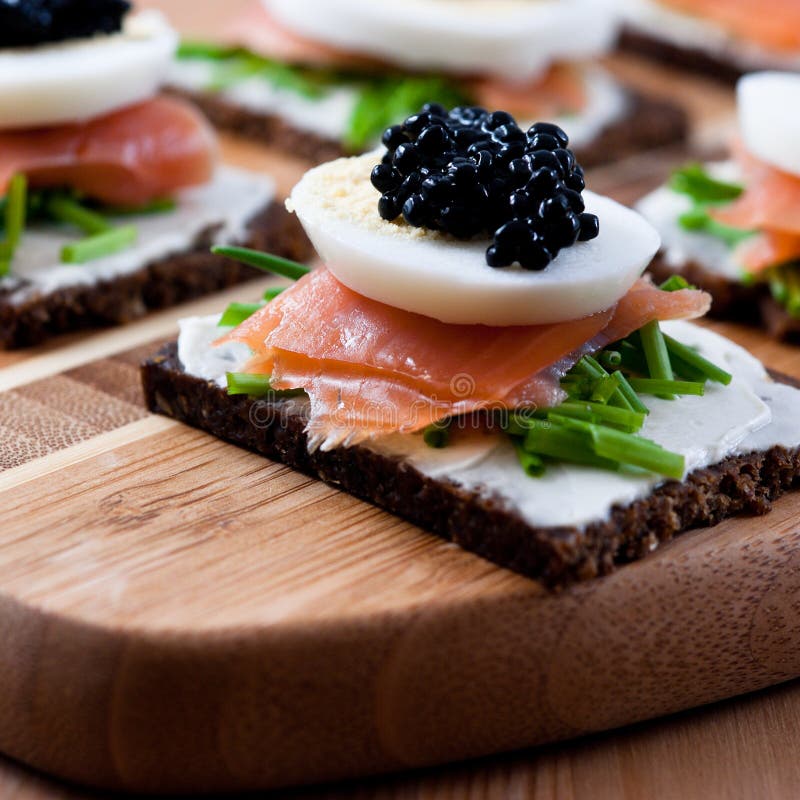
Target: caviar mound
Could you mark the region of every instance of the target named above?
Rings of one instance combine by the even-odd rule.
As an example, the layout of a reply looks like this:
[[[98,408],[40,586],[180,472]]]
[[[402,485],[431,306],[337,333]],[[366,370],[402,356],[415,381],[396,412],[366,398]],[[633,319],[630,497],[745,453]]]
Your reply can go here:
[[[586,211],[581,193],[585,187],[584,172],[570,149],[568,135],[554,123],[538,122],[526,132],[520,129],[512,115],[503,111],[490,112],[480,107],[457,107],[449,112],[439,104],[426,104],[421,112],[386,130],[382,140],[387,151],[370,176],[372,184],[381,194],[377,207],[381,218],[392,221],[401,216],[412,226],[442,231],[462,240],[485,234],[493,240],[485,253],[488,266],[505,267],[518,263],[523,269],[542,270],[565,248],[599,235],[599,219]]]
[[[111,34],[121,30],[124,17],[131,8],[131,3],[126,0],[0,0],[0,48],[26,47],[102,34]]]

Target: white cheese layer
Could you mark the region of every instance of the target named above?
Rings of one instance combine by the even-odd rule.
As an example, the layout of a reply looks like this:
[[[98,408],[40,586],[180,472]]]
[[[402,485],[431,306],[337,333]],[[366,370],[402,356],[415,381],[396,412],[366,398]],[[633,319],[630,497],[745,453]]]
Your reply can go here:
[[[120,33],[26,48],[0,50],[0,129],[24,128],[80,121],[107,113],[147,99],[155,94],[167,75],[179,38],[159,12],[148,11],[127,18]]]
[[[48,293],[67,287],[91,284],[135,271],[150,263],[190,249],[199,235],[208,228],[216,228],[212,238],[219,244],[243,241],[249,220],[272,201],[276,191],[273,182],[261,174],[226,167],[219,169],[210,184],[184,191],[178,195],[176,208],[168,212],[120,217],[118,223],[135,225],[138,231],[138,241],[134,246],[111,255],[82,264],[63,264],[60,260],[61,247],[85,235],[74,228],[55,224],[38,224],[27,227],[15,253],[10,275],[0,279],[0,288],[15,290],[11,298],[12,302],[21,302],[34,293]]]
[[[369,2],[362,0],[262,0],[269,13],[283,26],[311,40],[415,70],[441,70],[452,73],[491,74],[524,81],[540,74],[555,60],[571,60],[595,57],[605,52],[612,46],[617,31],[618,19],[607,0],[406,0],[397,3]]]
[[[683,13],[677,10],[665,7],[655,0],[618,0],[620,10],[630,27],[656,39],[664,41],[678,47],[699,50],[736,65],[744,72],[767,68],[800,70],[800,53],[783,53],[765,48],[756,43],[737,38],[709,20]],[[769,13],[769,4],[764,4],[763,13]]]
[[[358,93],[355,89],[345,86],[330,90],[320,97],[310,98],[285,88],[279,87],[259,77],[251,77],[219,91],[219,96],[228,102],[258,114],[279,116],[296,129],[313,133],[335,141],[343,140],[349,128],[349,124],[358,100]],[[587,106],[579,113],[557,118],[553,120],[569,133],[572,146],[579,147],[590,143],[607,127],[623,117],[629,108],[627,94],[617,81],[604,70],[594,65],[583,69],[587,100]],[[213,85],[215,74],[215,64],[209,60],[185,58],[173,61],[167,83],[177,88],[191,92],[203,92]],[[536,120],[519,121],[522,128],[526,128]]]
[[[800,447],[800,391],[771,381],[761,363],[739,346],[705,328],[685,322],[663,322],[663,329],[735,375],[729,387],[709,383],[704,397],[683,397],[673,401],[645,397],[650,413],[640,434],[686,456],[687,473],[720,461],[731,455],[766,450],[773,446]],[[419,435],[392,435],[370,441],[365,445],[389,456],[401,457],[426,476],[451,482],[466,489],[497,499],[533,526],[582,526],[608,518],[614,505],[626,505],[649,494],[661,481],[658,477],[625,474],[566,464],[550,466],[543,478],[533,479],[524,473],[506,436],[457,429],[448,448],[430,449]],[[229,343],[214,349],[210,344],[226,330],[217,327],[218,316],[183,319],[179,340],[179,358],[187,373],[225,386],[225,371],[238,371],[249,356],[249,350],[240,343]]]
[[[658,231],[662,241],[662,250],[666,263],[679,272],[690,262],[697,263],[709,272],[736,281],[742,279],[743,271],[735,256],[735,250],[718,237],[703,232],[684,229],[679,223],[679,217],[693,207],[689,196],[672,191],[668,186],[663,186],[642,198],[634,208]],[[737,181],[742,177],[733,161],[706,165],[712,175],[720,180]]]

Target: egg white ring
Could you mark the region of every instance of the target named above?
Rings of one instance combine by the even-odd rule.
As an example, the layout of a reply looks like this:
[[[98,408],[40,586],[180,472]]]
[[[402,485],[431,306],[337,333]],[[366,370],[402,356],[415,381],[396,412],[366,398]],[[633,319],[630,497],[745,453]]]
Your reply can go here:
[[[489,74],[520,81],[529,80],[541,73],[554,61],[568,61],[600,55],[611,48],[618,32],[618,15],[609,0],[428,0],[405,0],[399,3],[372,3],[361,0],[262,0],[269,13],[281,24],[302,36],[351,52],[374,57],[411,69],[469,74]]]
[[[800,78],[800,74],[769,71],[756,73],[746,76],[739,81],[737,91],[739,124],[743,141],[748,151],[761,160],[780,170],[800,177]]]
[[[123,30],[119,33],[26,48],[0,50],[0,129],[19,129],[75,122],[102,115],[147,99],[156,93],[165,78],[178,43],[178,36],[160,12],[148,11],[126,18]]]
[[[547,324],[580,318],[609,308],[623,296],[650,263],[661,245],[658,233],[642,216],[606,197],[584,191],[587,210],[600,218],[600,236],[564,249],[544,271],[526,271],[518,266],[496,269],[485,264],[486,239],[463,241],[401,223],[381,221],[377,213],[378,192],[374,192],[374,216],[370,215],[365,187],[336,180],[338,175],[352,176],[354,165],[366,177],[375,154],[352,159],[341,159],[311,170],[294,189],[287,205],[294,210],[323,262],[342,283],[362,295],[392,306],[455,324],[483,324],[495,326]]]

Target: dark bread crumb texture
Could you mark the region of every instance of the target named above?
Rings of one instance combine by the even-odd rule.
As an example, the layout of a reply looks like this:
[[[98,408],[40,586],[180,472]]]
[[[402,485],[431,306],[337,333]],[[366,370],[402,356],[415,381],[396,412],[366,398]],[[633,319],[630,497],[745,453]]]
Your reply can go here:
[[[668,481],[644,498],[626,507],[615,507],[608,521],[594,523],[581,530],[574,527],[540,528],[528,524],[502,501],[465,490],[449,482],[428,478],[400,459],[388,457],[359,446],[312,453],[307,451],[303,407],[292,400],[275,403],[231,396],[216,385],[185,374],[178,361],[176,343],[171,343],[142,365],[143,385],[149,409],[206,431],[222,439],[285,464],[383,508],[497,564],[538,580],[554,590],[610,572],[618,565],[636,560],[687,529],[713,525],[731,516],[767,514],[774,499],[800,484],[800,449],[773,448],[768,451],[727,458],[720,464],[693,472],[684,482]]]
[[[761,327],[773,338],[780,341],[800,343],[800,319],[792,316],[773,298],[766,283],[747,285],[712,272],[697,262],[689,262],[677,268],[668,264],[662,250],[647,269],[658,284],[676,273],[685,277],[688,281],[711,294],[713,301],[709,316],[721,319],[745,323]]]
[[[747,70],[729,59],[698,48],[680,46],[628,27],[623,30],[619,44],[621,50],[642,56],[728,84],[734,84]]]
[[[575,149],[576,158],[583,167],[590,167],[617,160],[642,151],[685,141],[689,132],[688,118],[685,110],[667,101],[628,91],[629,105],[627,114],[609,125],[589,144]],[[321,163],[345,155],[340,142],[320,137],[312,133],[296,129],[277,116],[260,114],[231,103],[214,93],[196,93],[170,89],[171,93],[189,99],[199,106],[216,127],[293,153],[314,163]]]
[[[90,285],[78,285],[47,293],[33,293],[21,302],[12,302],[11,297],[17,290],[0,290],[0,347],[17,348],[35,345],[58,334],[129,322],[151,311],[169,307],[229,287],[264,273],[209,252],[214,232],[212,228],[200,233],[190,250],[154,261],[131,273]],[[311,246],[296,218],[288,213],[280,202],[272,202],[248,222],[247,237],[239,244],[272,252],[299,261],[307,261],[312,255]]]

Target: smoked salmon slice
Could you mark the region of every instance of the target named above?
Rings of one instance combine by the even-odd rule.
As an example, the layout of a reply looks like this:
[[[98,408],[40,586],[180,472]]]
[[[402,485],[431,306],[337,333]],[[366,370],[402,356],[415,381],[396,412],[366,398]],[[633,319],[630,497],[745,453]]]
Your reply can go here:
[[[32,187],[68,187],[99,201],[116,206],[134,207],[171,196],[181,188],[206,183],[212,177],[216,156],[215,134],[204,118],[191,104],[177,99],[158,97],[153,99],[83,123],[20,131],[0,131],[0,195],[5,193],[10,179],[16,173],[24,173]]]
[[[489,109],[502,108],[520,119],[548,119],[568,114],[578,113],[584,109],[587,100],[585,84],[579,66],[562,64],[552,66],[545,75],[526,82],[511,82],[506,79],[487,77],[468,82],[466,86],[478,105]]]
[[[769,0],[768,4],[760,0],[661,0],[662,4],[675,8],[688,14],[706,19],[718,24],[730,33],[744,40],[756,42],[766,47],[790,52],[800,50],[800,4],[795,0]]]
[[[243,341],[255,354],[245,369],[250,372],[271,374],[274,389],[304,388],[311,401],[309,424],[310,446],[328,448],[391,432],[410,433],[449,416],[484,410],[553,405],[562,399],[558,378],[584,353],[592,352],[635,331],[649,321],[702,316],[711,304],[707,294],[691,290],[664,293],[642,278],[615,307],[586,318],[552,325],[501,327],[448,324],[370,300],[345,287],[324,267],[308,275],[220,340]]]
[[[756,158],[737,143],[734,147],[734,156],[744,172],[746,188],[742,195],[732,204],[710,210],[711,215],[722,223],[746,230],[769,230],[800,235],[800,178],[781,171]]]
[[[736,254],[742,265],[749,273],[756,274],[769,268],[800,260],[800,236],[773,231],[764,233],[742,243],[737,249]]]
[[[260,0],[253,0],[227,25],[224,35],[224,41],[230,46],[242,48],[256,55],[284,63],[318,67],[354,67],[374,65],[375,60],[346,52],[325,44],[302,37],[278,23]]]

